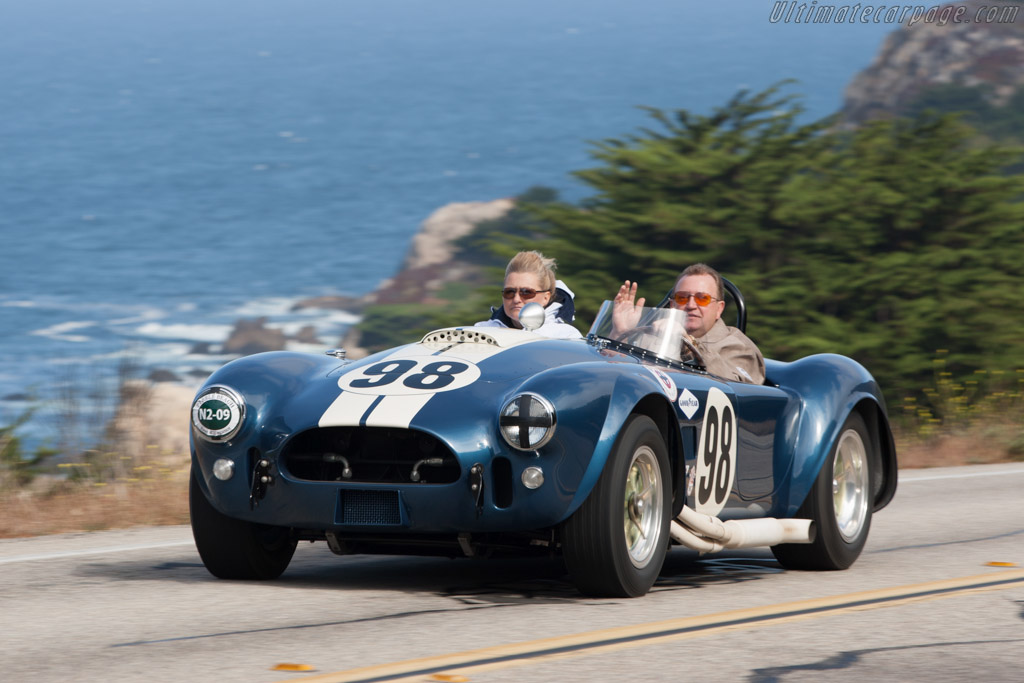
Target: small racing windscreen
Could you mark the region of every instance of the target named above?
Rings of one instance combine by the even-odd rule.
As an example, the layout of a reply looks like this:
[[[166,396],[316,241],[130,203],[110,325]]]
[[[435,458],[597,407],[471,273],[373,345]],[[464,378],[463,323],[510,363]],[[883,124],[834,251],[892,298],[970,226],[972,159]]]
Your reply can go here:
[[[686,320],[686,312],[680,309],[640,307],[624,304],[617,305],[611,301],[605,301],[602,306],[589,332],[590,335],[633,347],[639,350],[666,360],[678,362],[692,361],[692,354],[682,341]]]

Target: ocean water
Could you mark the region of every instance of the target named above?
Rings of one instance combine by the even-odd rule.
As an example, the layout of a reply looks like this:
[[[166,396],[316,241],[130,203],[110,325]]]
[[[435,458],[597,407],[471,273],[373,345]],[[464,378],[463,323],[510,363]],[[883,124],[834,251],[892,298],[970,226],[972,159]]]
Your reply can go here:
[[[61,417],[48,401],[78,383],[85,397],[108,390],[125,356],[147,371],[162,367],[194,379],[229,359],[216,351],[237,318],[262,316],[291,332],[312,323],[323,348],[332,346],[358,317],[340,311],[290,310],[296,299],[323,294],[361,295],[395,272],[422,220],[444,203],[510,197],[533,185],[551,186],[573,201],[588,194],[570,173],[593,165],[589,142],[633,133],[650,121],[639,105],[708,112],[744,88],[757,90],[791,77],[811,119],[835,112],[847,82],[871,61],[885,35],[898,27],[884,24],[803,25],[769,22],[773,2],[672,0],[293,0],[89,0],[35,0],[0,6],[0,84],[4,105],[0,120],[0,425],[40,398],[45,406],[29,431],[42,440]],[[213,353],[195,353],[198,343],[210,343]]]

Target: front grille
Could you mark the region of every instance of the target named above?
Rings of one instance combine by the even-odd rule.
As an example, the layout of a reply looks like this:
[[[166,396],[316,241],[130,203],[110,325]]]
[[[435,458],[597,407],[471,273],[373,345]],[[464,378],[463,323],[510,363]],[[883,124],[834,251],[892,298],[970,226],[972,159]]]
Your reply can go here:
[[[398,491],[350,490],[341,490],[340,495],[339,518],[338,523],[346,525],[370,525],[381,526],[401,524],[401,517]]]
[[[414,430],[372,427],[329,427],[309,430],[293,437],[284,448],[282,455],[283,468],[294,478],[312,481],[331,481],[356,483],[415,484],[445,484],[457,481],[461,473],[458,461],[448,447],[432,435]]]

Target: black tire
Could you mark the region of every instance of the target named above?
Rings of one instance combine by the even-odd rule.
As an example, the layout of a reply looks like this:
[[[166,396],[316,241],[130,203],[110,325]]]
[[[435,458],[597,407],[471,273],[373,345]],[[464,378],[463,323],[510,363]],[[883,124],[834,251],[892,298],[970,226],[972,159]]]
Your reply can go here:
[[[249,580],[269,580],[278,578],[288,566],[298,543],[288,528],[263,525],[235,519],[222,514],[212,506],[200,488],[194,471],[191,475],[189,498],[191,525],[196,546],[204,565],[211,574],[222,579]]]
[[[873,504],[870,482],[870,463],[878,461],[874,450],[875,442],[871,437],[861,416],[854,411],[846,420],[806,499],[796,514],[796,518],[808,518],[813,520],[816,532],[814,542],[810,544],[781,544],[770,548],[776,558],[786,569],[811,570],[833,570],[846,569],[856,561],[865,545],[870,528]]]
[[[646,416],[634,415],[628,420],[619,436],[597,485],[580,508],[562,525],[561,538],[565,563],[574,583],[583,594],[599,597],[638,597],[646,594],[660,573],[668,547],[671,516],[671,481],[667,450],[663,437],[653,421]]]

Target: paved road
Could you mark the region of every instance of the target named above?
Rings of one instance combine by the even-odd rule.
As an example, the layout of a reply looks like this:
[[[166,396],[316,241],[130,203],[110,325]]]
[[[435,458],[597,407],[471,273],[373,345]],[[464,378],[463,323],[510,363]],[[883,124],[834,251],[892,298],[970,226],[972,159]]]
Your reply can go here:
[[[638,600],[582,599],[567,581],[558,562],[543,560],[461,560],[333,556],[323,543],[302,545],[282,580],[268,584],[223,582],[211,578],[200,564],[187,527],[168,527],[0,541],[0,681],[355,681],[378,680],[498,682],[545,681],[909,681],[1021,681],[1024,624],[1024,463],[903,472],[895,501],[876,517],[865,552],[850,571],[827,573],[784,572],[764,551],[741,551],[703,558],[683,549],[673,550],[653,592]],[[288,671],[281,664],[306,664],[314,671]]]

